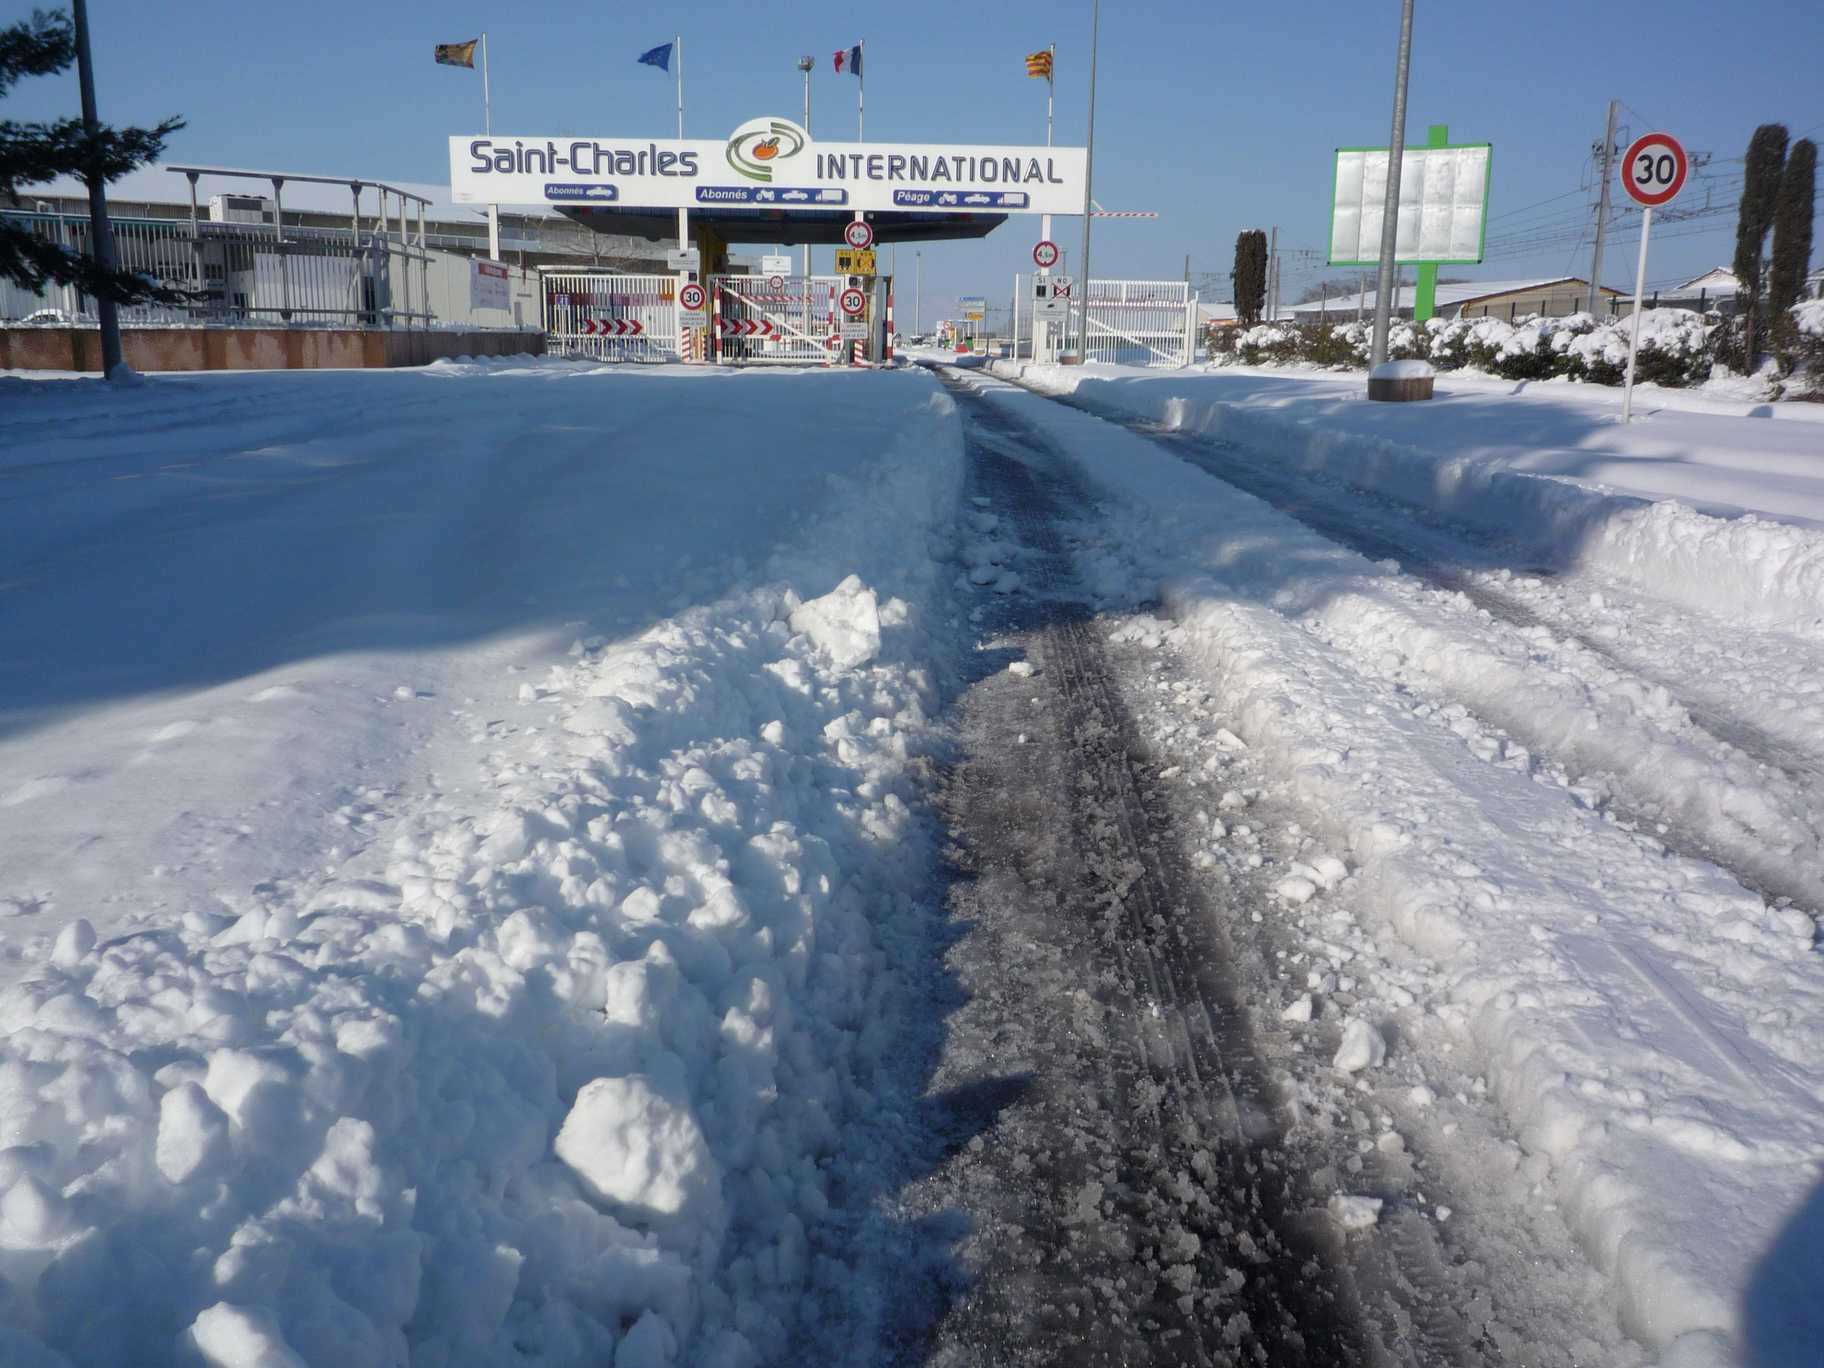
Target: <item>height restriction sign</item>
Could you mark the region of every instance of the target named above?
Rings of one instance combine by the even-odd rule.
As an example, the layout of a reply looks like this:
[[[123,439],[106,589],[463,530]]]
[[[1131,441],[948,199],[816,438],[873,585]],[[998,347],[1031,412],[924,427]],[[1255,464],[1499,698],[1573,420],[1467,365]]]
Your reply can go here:
[[[1036,265],[1042,269],[1048,269],[1056,264],[1060,255],[1057,244],[1048,240],[1040,240],[1034,247],[1032,251],[1032,257]]]
[[[865,220],[857,218],[845,225],[843,234],[845,242],[852,248],[859,250],[871,247],[874,241],[874,233],[871,227]]]
[[[1649,208],[1663,206],[1676,197],[1682,189],[1688,173],[1687,153],[1677,139],[1663,132],[1651,132],[1637,139],[1629,146],[1623,158],[1621,174],[1625,191],[1638,203]]]

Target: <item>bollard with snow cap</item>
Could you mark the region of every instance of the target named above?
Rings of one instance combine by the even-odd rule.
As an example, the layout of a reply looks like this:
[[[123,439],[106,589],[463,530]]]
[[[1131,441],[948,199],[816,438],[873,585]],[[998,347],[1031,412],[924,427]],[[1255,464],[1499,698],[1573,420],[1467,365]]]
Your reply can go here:
[[[1427,400],[1433,398],[1435,371],[1429,363],[1421,360],[1398,360],[1385,362],[1373,368],[1369,376],[1367,397],[1374,401],[1393,402]]]

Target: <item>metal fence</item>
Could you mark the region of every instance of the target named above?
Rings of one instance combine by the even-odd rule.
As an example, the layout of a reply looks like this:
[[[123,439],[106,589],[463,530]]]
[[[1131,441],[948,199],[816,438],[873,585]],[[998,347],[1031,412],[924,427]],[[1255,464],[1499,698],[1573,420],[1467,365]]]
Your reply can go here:
[[[544,271],[542,302],[547,354],[610,360],[664,361],[677,359],[680,353],[680,324],[676,298],[678,279],[675,275]],[[701,337],[692,340],[691,353],[701,356]]]
[[[1197,297],[1186,281],[1094,280],[1088,283],[1088,360],[1137,366],[1182,368],[1194,361],[1197,332]],[[1080,293],[1070,304],[1068,330],[1057,324],[1034,323],[1032,276],[1015,274],[1012,308],[1013,354],[1053,361],[1059,348],[1074,349],[1083,318]],[[1077,281],[1073,290],[1083,292],[1083,282]]]
[[[119,267],[186,294],[185,303],[139,303],[120,309],[123,325],[424,326],[433,322],[429,278],[434,255],[408,230],[401,216],[399,232],[353,226],[350,231],[202,221],[112,218]],[[76,287],[51,284],[36,292],[0,281],[0,321],[94,323],[95,301]],[[86,216],[7,211],[0,220],[73,253],[90,254],[90,223]],[[461,317],[445,321],[468,321],[466,306]]]

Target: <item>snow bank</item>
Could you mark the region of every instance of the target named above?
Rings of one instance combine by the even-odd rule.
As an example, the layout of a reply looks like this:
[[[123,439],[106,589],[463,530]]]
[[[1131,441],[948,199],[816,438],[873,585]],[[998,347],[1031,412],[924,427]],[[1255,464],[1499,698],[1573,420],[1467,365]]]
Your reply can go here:
[[[1557,474],[1594,469],[1600,479],[1626,482],[1632,463],[1673,467],[1668,481],[1727,506],[1756,507],[1824,523],[1824,484],[1819,484],[1824,428],[1810,421],[1725,423],[1664,413],[1636,431],[1610,427],[1611,414],[1554,398],[1501,405],[1507,390],[1442,378],[1425,414],[1376,415],[1316,382],[1301,395],[1292,381],[1190,376],[1158,380],[1093,377],[1070,368],[996,363],[1029,384],[1085,403],[1235,443],[1300,470],[1425,507],[1509,540],[1534,563],[1594,569],[1674,602],[1765,625],[1824,636],[1824,530],[1766,521],[1762,516],[1717,517],[1670,499],[1649,500]],[[1658,470],[1640,472],[1647,485],[1660,481]]]
[[[825,1228],[847,1173],[844,1138],[872,1120],[907,1027],[903,962],[935,908],[928,882],[934,831],[921,810],[920,765],[945,664],[946,550],[961,478],[961,433],[950,401],[915,379],[874,395],[875,434],[816,446],[817,398],[779,377],[771,419],[824,492],[738,546],[758,562],[720,598],[683,605],[618,641],[580,640],[491,720],[480,800],[448,787],[397,823],[367,863],[269,884],[106,938],[78,919],[0,1000],[0,1352],[8,1363],[147,1364],[750,1364],[785,1357],[819,1291],[842,1287],[841,1234]],[[485,374],[483,389],[443,395],[457,416],[514,400],[495,380],[521,368],[497,362],[420,379],[432,387]],[[588,401],[600,416],[637,393],[600,379]],[[747,456],[724,477],[786,478]],[[751,416],[758,393],[728,384],[726,397]]]
[[[1393,577],[1143,442],[1026,395],[997,390],[993,396],[1049,430],[1114,498],[1113,527],[1097,539],[1103,584],[1127,574],[1139,599],[1161,586],[1185,654],[1229,711],[1252,755],[1284,780],[1329,848],[1346,851],[1353,876],[1327,899],[1327,937],[1348,955],[1358,994],[1335,1064],[1375,1081],[1376,1042],[1417,1054],[1435,1079],[1485,1080],[1519,1143],[1514,1162],[1558,1207],[1598,1267],[1612,1278],[1626,1329],[1676,1362],[1779,1330],[1747,1321],[1750,1297],[1790,1307],[1800,1283],[1772,1253],[1782,1239],[1803,1249],[1824,1146],[1824,999],[1807,915],[1768,904],[1708,865],[1682,857],[1589,811],[1564,772],[1540,763],[1449,695],[1413,688],[1399,665],[1413,631],[1385,620],[1378,642],[1335,635],[1329,600],[1379,601]],[[1428,651],[1437,667],[1467,644],[1439,637]],[[1792,1311],[1794,1325],[1815,1325],[1814,1313]]]

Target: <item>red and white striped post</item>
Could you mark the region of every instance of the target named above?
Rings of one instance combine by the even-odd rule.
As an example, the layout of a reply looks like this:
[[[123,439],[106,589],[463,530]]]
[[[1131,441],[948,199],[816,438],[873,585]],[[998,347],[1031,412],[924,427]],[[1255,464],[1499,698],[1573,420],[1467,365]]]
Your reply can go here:
[[[721,326],[720,285],[716,284],[710,288],[711,309],[710,314],[710,327],[715,364],[721,365],[723,361],[723,339]]]
[[[884,352],[884,360],[889,363],[893,360],[894,312],[894,300],[892,288],[888,288],[886,302],[886,328]]]

